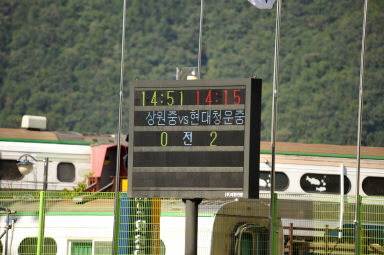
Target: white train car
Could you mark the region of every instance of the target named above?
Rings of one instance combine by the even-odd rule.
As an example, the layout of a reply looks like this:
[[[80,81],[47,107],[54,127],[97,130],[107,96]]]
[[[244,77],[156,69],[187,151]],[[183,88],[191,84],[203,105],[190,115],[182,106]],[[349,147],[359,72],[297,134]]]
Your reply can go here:
[[[86,255],[95,254],[100,255],[111,254],[112,244],[112,236],[113,216],[75,216],[46,216],[45,221],[44,245],[45,253],[41,254],[52,254],[58,255],[71,254],[75,255],[80,254]],[[7,255],[16,254],[24,255],[31,254],[36,254],[37,249],[39,225],[38,216],[11,216],[11,227],[8,232],[8,236],[4,236],[1,240],[0,245],[0,254],[4,254],[5,246],[7,243]],[[4,216],[0,222],[1,226],[5,226]]]
[[[89,145],[79,144],[71,144],[31,142],[25,141],[12,142],[0,141],[1,152],[0,177],[0,189],[5,190],[40,190],[43,188],[44,164],[45,157],[48,159],[48,190],[56,190],[71,189],[79,183],[84,181],[85,176],[90,174],[91,170],[91,149]],[[35,162],[29,158],[29,160],[35,164],[34,169],[30,174],[23,176],[20,173],[16,165],[20,156],[28,153],[39,161]]]
[[[98,144],[114,144],[114,137],[106,135],[86,135],[74,132],[60,132],[20,129],[14,129],[0,128],[0,190],[42,190],[44,181],[44,160],[48,160],[47,183],[47,190],[60,190],[67,189],[71,190],[78,185],[78,183],[86,181],[86,177],[92,174],[92,148]],[[21,156],[27,154],[27,159],[34,164],[32,173],[23,176],[18,169],[17,164]]]
[[[276,192],[280,194],[300,194],[304,195],[317,194],[340,194],[352,196],[356,194],[356,171],[357,167],[356,152],[356,147],[352,146],[326,145],[310,144],[288,143],[277,143],[276,158]],[[380,147],[361,147],[359,194],[363,196],[384,196],[384,148]],[[271,165],[270,144],[263,142],[261,144],[260,177],[260,191],[267,194],[270,189],[270,179]],[[339,191],[344,189],[344,193]]]
[[[287,143],[278,143],[276,157],[276,192],[278,196],[277,212],[283,223],[286,243],[289,243],[290,235],[297,236],[308,241],[300,248],[302,253],[309,253],[309,242],[324,237],[327,228],[333,239],[335,249],[343,246],[339,238],[343,237],[344,242],[348,242],[347,239],[353,240],[354,218],[354,213],[353,209],[355,204],[356,188],[359,184],[359,193],[363,198],[362,210],[364,214],[362,225],[365,232],[365,242],[377,245],[382,249],[384,245],[382,232],[384,228],[383,222],[384,212],[384,148],[372,147],[361,147],[360,179],[357,185],[356,178],[357,163],[355,146],[345,146]],[[271,177],[271,166],[270,143],[261,143],[260,178],[260,198],[269,200]]]

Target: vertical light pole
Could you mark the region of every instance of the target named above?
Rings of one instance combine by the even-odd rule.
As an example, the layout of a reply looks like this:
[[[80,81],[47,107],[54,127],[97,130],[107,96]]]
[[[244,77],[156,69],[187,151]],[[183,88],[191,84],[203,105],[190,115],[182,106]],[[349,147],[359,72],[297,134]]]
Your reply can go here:
[[[118,227],[119,221],[118,217],[119,213],[118,211],[119,197],[120,179],[121,151],[121,140],[122,120],[122,116],[123,94],[123,90],[124,58],[125,36],[126,3],[126,0],[124,0],[123,3],[122,39],[121,54],[121,71],[120,80],[119,103],[119,117],[118,124],[117,147],[116,164],[115,183],[115,187],[114,210],[114,216],[113,233],[112,250],[112,254],[115,255],[118,247],[117,243],[118,241]]]
[[[275,45],[274,60],[274,66],[273,89],[272,117],[271,132],[272,161],[271,172],[271,179],[270,202],[270,241],[269,254],[274,255],[275,253],[275,221],[274,223],[276,207],[275,206],[275,151],[276,143],[277,121],[277,113],[278,91],[278,87],[279,75],[278,77],[279,69],[279,54],[280,32],[281,8],[281,0],[277,0],[276,21]]]
[[[368,0],[365,0],[364,2],[363,23],[362,38],[360,66],[359,92],[359,100],[358,123],[357,146],[357,153],[356,158],[357,156],[356,177],[356,190],[355,213],[354,217],[355,225],[355,254],[361,254],[361,237],[360,233],[361,229],[360,214],[360,153],[361,143],[362,123],[363,101],[363,96],[364,74],[365,52],[366,28],[367,11],[368,5]]]
[[[198,78],[200,81],[201,73],[201,64],[202,46],[202,38],[203,20],[203,16],[204,4],[204,0],[201,0],[200,20],[199,35],[199,44],[198,61]]]

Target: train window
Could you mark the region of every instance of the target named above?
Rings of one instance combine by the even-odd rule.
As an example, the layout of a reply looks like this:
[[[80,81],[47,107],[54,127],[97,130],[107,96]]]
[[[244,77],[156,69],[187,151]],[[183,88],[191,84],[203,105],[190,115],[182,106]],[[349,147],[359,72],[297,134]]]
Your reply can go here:
[[[74,255],[92,255],[92,241],[72,241],[70,242],[71,248],[70,246],[71,253],[69,254]]]
[[[268,254],[268,242],[269,234],[268,236],[269,231],[264,227],[262,227],[256,224],[250,223],[244,223],[246,224],[241,224],[236,227],[233,233],[234,238],[232,241],[233,248],[231,254],[251,255],[260,254]]]
[[[287,175],[285,173],[281,172],[275,172],[275,179],[276,177],[275,186],[275,190],[278,191],[283,191],[287,189],[289,184],[289,180]],[[261,190],[270,190],[271,182],[271,172],[269,171],[260,171],[259,184],[260,191]]]
[[[75,241],[70,241],[70,247],[71,255],[97,255],[112,254],[112,242],[110,241],[102,241],[82,240],[73,240]]]
[[[73,164],[71,163],[64,163],[62,162],[58,164],[57,169],[57,179],[61,182],[73,182],[75,179],[75,168]]]
[[[110,241],[95,241],[94,244],[95,248],[94,249],[94,255],[101,255],[108,254],[112,254],[112,242]]]
[[[20,255],[24,255],[37,254],[37,244],[38,238],[36,237],[28,237],[23,239],[19,246],[18,250],[18,254]],[[56,255],[57,253],[57,246],[56,241],[52,238],[46,237],[48,238],[44,238],[44,245],[43,249],[45,255]]]
[[[254,254],[254,248],[255,250],[253,243],[254,243],[253,238],[254,240],[252,233],[246,232],[244,232],[241,240],[240,247],[241,254]]]
[[[19,180],[23,177],[19,171],[17,167],[17,160],[12,160],[0,159],[0,180]]]
[[[336,194],[340,194],[340,175],[328,174],[304,174],[300,180],[300,185],[302,189],[306,192],[311,193],[317,193]],[[350,191],[351,183],[348,177],[344,176],[344,194],[346,194]]]
[[[362,184],[362,188],[365,193],[370,196],[383,196],[384,194],[384,178],[382,177],[367,177],[363,180]]]

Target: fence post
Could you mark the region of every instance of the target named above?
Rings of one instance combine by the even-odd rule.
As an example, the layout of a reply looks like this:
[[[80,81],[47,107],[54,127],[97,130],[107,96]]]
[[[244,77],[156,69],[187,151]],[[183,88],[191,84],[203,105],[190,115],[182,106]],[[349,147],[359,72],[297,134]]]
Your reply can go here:
[[[113,248],[114,246],[114,254],[117,255],[118,255],[119,245],[119,239],[120,221],[120,198],[121,200],[120,192],[115,193],[115,195],[119,196],[115,199],[117,199],[116,207],[117,207],[115,211],[116,215],[115,214],[116,219],[115,230],[114,237],[115,235],[114,242],[115,242]]]
[[[44,237],[45,219],[45,191],[41,191],[40,193],[40,197],[39,216],[39,228],[38,232],[37,249],[37,255],[41,255],[43,250],[44,244]]]
[[[362,244],[361,225],[361,210],[362,200],[362,196],[358,196],[358,199],[356,204],[357,208],[357,221],[355,224],[355,238],[358,240],[355,240],[356,248],[356,253],[360,255],[362,254]]]
[[[329,253],[329,225],[326,225],[325,232],[325,254],[328,255]]]
[[[272,228],[273,234],[273,238],[272,242],[273,242],[272,246],[273,250],[272,251],[272,255],[276,255],[276,241],[277,223],[277,193],[274,193],[273,203],[274,203],[273,219],[273,230]]]
[[[290,244],[289,249],[289,255],[293,255],[293,223],[290,223],[289,232],[289,241],[290,239],[289,244]]]

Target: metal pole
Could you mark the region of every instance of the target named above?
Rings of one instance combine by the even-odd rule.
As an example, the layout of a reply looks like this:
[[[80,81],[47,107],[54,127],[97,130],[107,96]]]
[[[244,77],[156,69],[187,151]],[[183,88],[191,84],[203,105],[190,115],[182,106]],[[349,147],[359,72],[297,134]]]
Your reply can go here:
[[[344,207],[345,209],[344,200],[344,191],[345,187],[344,178],[344,167],[343,163],[341,163],[340,168],[340,205],[339,224],[339,230],[342,230],[343,229],[343,225]],[[338,233],[338,237],[339,239],[342,238],[342,232],[340,231]]]
[[[113,254],[119,254],[119,248],[118,243],[119,237],[118,239],[120,228],[120,224],[114,224],[114,228],[115,227],[113,234],[114,232],[114,236],[116,232],[116,237],[114,241],[115,241],[114,250],[115,253]],[[117,205],[116,216],[115,216],[118,221],[116,222],[120,222],[120,210],[121,204],[120,206],[121,201],[119,196],[117,200]]]
[[[201,5],[200,20],[199,37],[199,45],[198,62],[198,78],[200,81],[201,68],[201,64],[202,40],[202,34],[203,20],[203,16],[204,0],[201,0]]]
[[[355,254],[361,254],[361,249],[359,237],[360,227],[359,217],[360,205],[359,201],[360,193],[360,154],[361,142],[362,124],[363,102],[363,96],[364,74],[365,52],[366,30],[366,22],[367,16],[368,0],[364,1],[363,25],[362,35],[361,56],[360,71],[359,94],[359,100],[358,123],[357,146],[357,153],[356,158],[357,156],[356,177],[356,194],[355,217]]]
[[[7,255],[8,255],[8,230],[10,229],[9,220],[9,211],[7,211],[6,222],[6,231],[5,229],[6,233],[5,242],[4,247],[5,245],[4,250],[4,254]]]
[[[45,199],[48,183],[48,166],[49,158],[45,156],[44,162],[43,191],[41,191],[40,196],[39,220],[39,229],[37,249],[37,254],[39,255],[44,253],[44,242],[45,222]]]
[[[274,60],[274,66],[273,89],[272,117],[271,134],[272,158],[271,180],[270,201],[270,239],[269,254],[274,254],[275,237],[274,232],[275,227],[274,224],[275,200],[274,201],[275,193],[275,150],[277,123],[277,110],[278,88],[278,82],[279,60],[279,53],[280,31],[281,9],[281,0],[277,0],[276,21],[275,45]]]
[[[45,221],[45,195],[46,191],[41,191],[40,193],[40,197],[39,216],[39,227],[37,245],[37,255],[40,255],[44,253],[44,239]]]
[[[198,206],[202,200],[200,199],[194,198],[196,199],[183,199],[184,202],[186,207],[185,233],[185,255],[197,255],[197,244],[198,222]]]
[[[1,235],[0,236],[0,240],[5,234],[4,249],[4,254],[7,255],[8,255],[8,238],[9,230],[13,228],[14,224],[17,220],[18,219],[13,219],[11,224],[10,222],[10,214],[15,214],[16,212],[16,211],[5,208],[0,208],[0,210],[5,212],[7,214],[6,219],[6,224],[5,229]]]
[[[123,5],[122,37],[121,62],[120,88],[119,97],[119,117],[118,124],[117,147],[116,163],[115,186],[114,210],[113,240],[112,246],[112,253],[115,254],[115,250],[117,246],[117,240],[118,242],[117,234],[118,236],[117,229],[117,225],[119,221],[118,217],[118,206],[120,179],[120,172],[121,150],[121,139],[122,119],[122,115],[123,93],[123,85],[124,63],[124,54],[125,40],[126,6],[126,0],[124,0]]]

